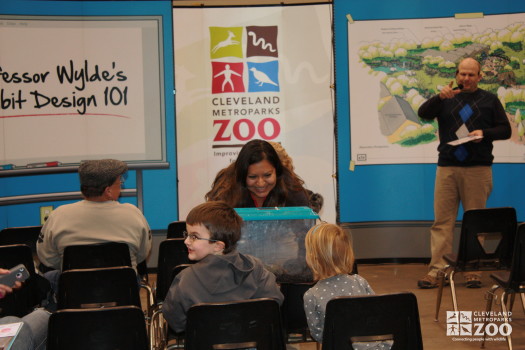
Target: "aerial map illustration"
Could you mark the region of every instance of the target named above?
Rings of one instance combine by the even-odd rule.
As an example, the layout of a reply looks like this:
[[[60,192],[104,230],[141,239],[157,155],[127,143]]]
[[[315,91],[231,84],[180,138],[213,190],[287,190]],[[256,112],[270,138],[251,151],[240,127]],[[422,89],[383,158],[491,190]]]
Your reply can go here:
[[[455,80],[456,65],[463,57],[474,57],[481,63],[483,77],[478,87],[492,92],[498,96],[506,111],[513,130],[511,139],[498,147],[500,151],[495,150],[496,161],[507,162],[525,162],[525,21],[521,15],[489,16],[465,20],[458,20],[453,18],[414,20],[371,21],[356,22],[348,25],[349,49],[350,113],[352,158],[359,164],[416,163],[435,162],[435,150],[438,140],[437,123],[422,120],[416,115],[420,105],[439,91],[441,87]]]

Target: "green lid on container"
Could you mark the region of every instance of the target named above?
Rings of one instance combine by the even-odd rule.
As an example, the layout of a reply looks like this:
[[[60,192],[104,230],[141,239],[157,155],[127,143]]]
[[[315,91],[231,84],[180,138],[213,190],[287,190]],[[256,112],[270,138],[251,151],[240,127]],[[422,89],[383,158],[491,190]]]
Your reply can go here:
[[[279,220],[306,219],[317,219],[320,217],[311,208],[307,207],[263,207],[261,208],[235,208],[235,211],[246,221],[256,221]]]

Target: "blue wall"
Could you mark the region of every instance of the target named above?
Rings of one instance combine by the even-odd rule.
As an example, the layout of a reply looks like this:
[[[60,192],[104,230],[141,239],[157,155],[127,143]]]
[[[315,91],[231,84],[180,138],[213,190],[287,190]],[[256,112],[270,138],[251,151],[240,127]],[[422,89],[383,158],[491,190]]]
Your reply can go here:
[[[433,199],[435,172],[436,166],[432,164],[390,165],[378,165],[356,166],[354,171],[349,171],[350,157],[350,121],[349,90],[347,13],[356,21],[367,20],[453,17],[457,13],[482,12],[486,15],[525,12],[525,2],[512,0],[493,1],[483,0],[454,1],[450,0],[438,1],[404,0],[394,1],[358,1],[334,0],[335,61],[336,83],[336,97],[339,198],[338,221],[348,223],[374,221],[408,221],[433,220]],[[493,168],[494,190],[487,204],[488,207],[511,206],[517,208],[519,221],[525,220],[525,188],[520,180],[525,172],[525,164],[495,164]],[[458,216],[462,216],[461,210]]]
[[[166,229],[170,221],[178,220],[177,178],[175,140],[174,84],[173,59],[172,10],[171,1],[99,1],[95,2],[83,1],[20,1],[1,1],[0,6],[0,13],[16,15],[77,15],[81,16],[102,15],[154,15],[163,17],[163,33],[165,86],[166,136],[166,155],[169,165],[169,169],[151,170],[142,170],[143,180],[143,197],[144,213],[152,229]],[[0,197],[46,193],[80,191],[77,173],[64,173],[0,178]],[[55,207],[68,203],[68,201],[21,204],[0,207],[0,228],[17,226],[40,225],[40,207],[50,205]],[[136,172],[131,170],[124,188],[136,188]],[[121,202],[128,202],[137,205],[137,198],[133,197],[121,198]]]

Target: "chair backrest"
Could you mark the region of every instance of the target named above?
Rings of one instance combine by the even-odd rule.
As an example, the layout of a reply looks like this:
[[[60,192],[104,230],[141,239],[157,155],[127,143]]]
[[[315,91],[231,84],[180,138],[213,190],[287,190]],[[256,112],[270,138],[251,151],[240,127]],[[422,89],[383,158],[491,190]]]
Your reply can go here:
[[[257,299],[219,303],[205,303],[193,305],[188,311],[185,338],[185,345],[187,350],[215,349],[219,348],[226,349],[235,349],[256,348],[260,350],[285,350],[285,343],[280,320],[279,305],[275,300],[265,298]]]
[[[41,230],[42,226],[26,226],[24,227],[15,227],[5,228],[0,231],[0,246],[7,245],[19,244],[23,244],[28,245],[31,249],[33,253],[36,253],[36,243]]]
[[[172,281],[172,271],[176,266],[191,263],[188,257],[188,251],[183,238],[174,238],[162,241],[159,246],[157,269],[157,274],[155,298],[157,303],[162,302],[165,298]]]
[[[59,310],[51,315],[49,319],[47,342],[47,350],[90,350],[94,349],[103,350],[125,349],[130,350],[149,350],[149,340],[147,334],[144,312],[136,306],[123,306],[119,307],[88,309],[71,309]]]
[[[141,307],[138,282],[136,272],[130,267],[113,267],[109,268],[68,270],[64,272],[60,275],[57,299],[57,309],[71,309],[122,306],[131,305]]]
[[[490,269],[488,270],[510,268],[513,252],[514,239],[517,227],[516,209],[509,207],[493,208],[476,209],[465,211],[462,222],[460,239],[457,257],[457,269],[462,270],[466,269],[479,270]]]
[[[30,247],[24,244],[15,244],[13,245],[8,245],[0,246],[0,268],[9,269],[19,264],[24,264],[26,268],[32,277],[36,273],[35,270],[32,252]]]
[[[518,228],[515,241],[513,258],[512,265],[510,272],[509,282],[509,287],[515,291],[519,291],[521,286],[525,286],[525,223],[521,223]]]
[[[10,245],[0,246],[0,268],[9,269],[19,264],[24,264],[31,277],[25,281],[23,287],[7,295],[0,300],[0,316],[11,315],[21,317],[30,312],[40,302],[37,289],[38,285],[33,259],[33,255],[30,247],[24,244]]]
[[[169,290],[169,286],[171,285],[171,283],[175,277],[176,276],[182,271],[188,267],[192,265],[190,264],[180,264],[182,265],[178,265],[173,268],[171,273],[170,282],[168,288]]]
[[[283,324],[286,334],[297,333],[306,336],[309,330],[304,308],[303,296],[306,291],[316,284],[313,282],[311,283],[280,283],[280,289],[284,297],[284,300],[281,309]]]
[[[419,350],[423,348],[417,300],[414,294],[410,293],[346,297],[338,297],[331,300],[327,303],[323,335],[323,350],[348,350],[353,349],[352,342],[371,342],[375,339],[381,339],[385,340],[389,338],[393,340],[391,350]]]
[[[183,238],[183,233],[186,229],[186,222],[184,221],[174,221],[169,224],[167,230],[167,239],[174,238]]]
[[[64,249],[62,265],[62,271],[65,271],[73,269],[83,269],[109,267],[127,266],[131,266],[131,261],[128,244],[121,242],[106,242],[102,243],[79,245],[74,245],[68,246]]]

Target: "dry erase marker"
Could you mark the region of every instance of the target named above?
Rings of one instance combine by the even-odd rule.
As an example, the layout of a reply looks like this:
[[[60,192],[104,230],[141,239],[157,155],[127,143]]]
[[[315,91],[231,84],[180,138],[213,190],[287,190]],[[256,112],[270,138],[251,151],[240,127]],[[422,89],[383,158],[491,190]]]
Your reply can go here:
[[[13,164],[3,164],[5,165],[0,165],[0,170],[11,170],[15,167],[14,166]]]
[[[26,166],[28,168],[39,168],[52,167],[56,167],[60,165],[61,165],[61,163],[57,161],[50,161],[52,162],[47,162],[31,163]]]

